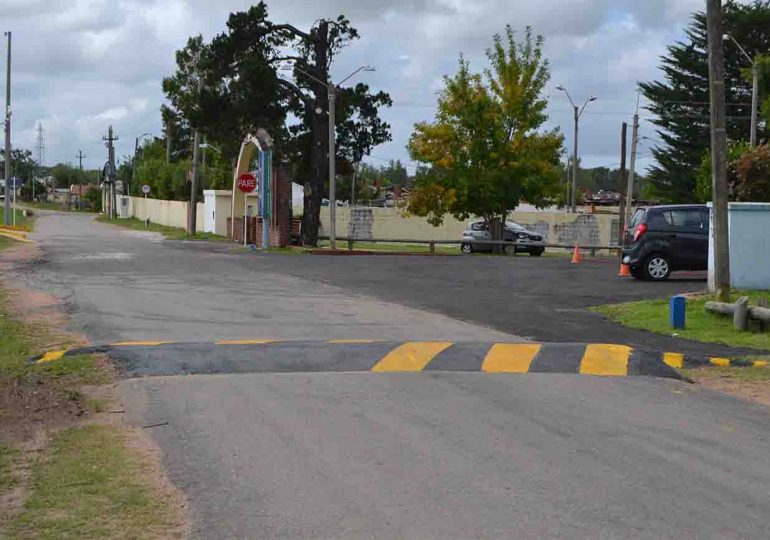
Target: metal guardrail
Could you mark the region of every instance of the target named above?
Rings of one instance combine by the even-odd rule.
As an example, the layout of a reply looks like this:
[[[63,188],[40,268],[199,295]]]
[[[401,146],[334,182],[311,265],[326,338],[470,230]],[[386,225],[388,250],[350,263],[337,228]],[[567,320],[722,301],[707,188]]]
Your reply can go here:
[[[355,243],[385,243],[424,244],[428,244],[430,253],[435,252],[435,245],[459,245],[470,243],[477,245],[490,245],[517,246],[530,247],[534,245],[546,248],[556,248],[573,249],[576,244],[552,243],[541,243],[519,242],[499,240],[474,240],[470,242],[466,240],[428,240],[406,239],[376,239],[337,237],[335,241],[348,243],[347,249],[352,250]],[[596,251],[600,250],[619,251],[623,247],[616,245],[578,245],[581,250]],[[319,236],[318,240],[329,240],[329,236]]]

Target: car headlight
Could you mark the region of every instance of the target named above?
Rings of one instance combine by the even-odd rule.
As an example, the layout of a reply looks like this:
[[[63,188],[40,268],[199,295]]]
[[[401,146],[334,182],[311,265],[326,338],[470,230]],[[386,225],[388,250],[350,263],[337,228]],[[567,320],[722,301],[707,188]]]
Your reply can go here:
[[[518,233],[517,236],[520,239],[526,239],[527,237],[527,235],[523,233]]]
[[[629,257],[628,255],[623,257],[623,263],[625,264],[629,264],[630,262],[630,255]]]

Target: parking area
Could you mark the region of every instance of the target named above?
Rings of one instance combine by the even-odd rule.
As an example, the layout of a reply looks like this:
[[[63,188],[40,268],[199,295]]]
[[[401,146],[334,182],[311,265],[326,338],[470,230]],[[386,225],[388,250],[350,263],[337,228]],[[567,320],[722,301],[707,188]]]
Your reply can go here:
[[[492,256],[442,257],[408,256],[291,256],[275,254],[251,254],[243,259],[244,264],[256,265],[264,271],[277,272],[325,283],[356,293],[430,311],[539,341],[556,342],[615,342],[702,355],[735,353],[735,350],[717,345],[689,342],[671,337],[625,328],[587,310],[591,306],[642,299],[667,297],[676,293],[703,291],[706,287],[706,273],[676,273],[667,282],[648,282],[618,277],[618,260],[588,260],[574,266],[566,257]]]

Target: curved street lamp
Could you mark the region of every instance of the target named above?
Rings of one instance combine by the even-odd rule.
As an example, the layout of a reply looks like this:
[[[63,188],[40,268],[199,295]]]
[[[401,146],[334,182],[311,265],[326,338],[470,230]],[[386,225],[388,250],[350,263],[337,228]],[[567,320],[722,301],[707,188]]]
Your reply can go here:
[[[596,96],[590,96],[580,108],[575,104],[565,87],[558,85],[556,89],[565,93],[573,108],[574,112],[574,138],[573,171],[572,185],[570,203],[572,213],[576,213],[577,184],[578,162],[578,144],[579,120],[588,103],[596,100]]]

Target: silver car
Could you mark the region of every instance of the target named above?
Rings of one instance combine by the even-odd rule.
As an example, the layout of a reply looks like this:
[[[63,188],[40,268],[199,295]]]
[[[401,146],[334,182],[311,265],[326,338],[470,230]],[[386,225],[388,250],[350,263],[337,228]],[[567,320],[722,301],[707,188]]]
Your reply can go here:
[[[505,221],[504,240],[512,242],[517,242],[517,246],[506,246],[506,253],[528,253],[532,256],[541,256],[545,250],[545,243],[542,236],[513,221]],[[491,240],[491,234],[488,224],[484,221],[472,222],[469,228],[463,234],[461,249],[464,254],[470,254],[476,252],[491,252],[495,247],[491,244],[479,244],[473,240]]]

